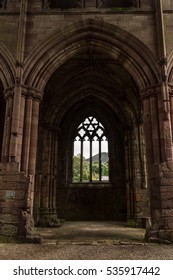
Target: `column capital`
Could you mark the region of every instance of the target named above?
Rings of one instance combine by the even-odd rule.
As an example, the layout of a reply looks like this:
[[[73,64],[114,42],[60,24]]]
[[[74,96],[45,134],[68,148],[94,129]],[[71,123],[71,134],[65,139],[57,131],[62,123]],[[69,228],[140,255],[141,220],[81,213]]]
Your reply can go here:
[[[4,98],[6,101],[11,98],[13,98],[14,94],[14,87],[10,87],[6,89],[5,89],[3,93],[4,94]]]
[[[168,84],[169,95],[173,96],[173,84]]]
[[[27,96],[31,98],[36,101],[41,102],[43,97],[43,92],[39,91],[36,89],[32,88],[28,88],[27,92]]]
[[[140,96],[141,100],[146,99],[152,96],[157,96],[160,92],[161,94],[162,88],[162,84],[157,84],[152,86],[151,86],[144,89],[140,92]]]

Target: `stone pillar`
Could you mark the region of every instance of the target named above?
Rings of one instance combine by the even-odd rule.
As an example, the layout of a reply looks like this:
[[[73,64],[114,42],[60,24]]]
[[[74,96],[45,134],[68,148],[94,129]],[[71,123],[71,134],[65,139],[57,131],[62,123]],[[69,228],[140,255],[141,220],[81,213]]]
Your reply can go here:
[[[23,93],[23,66],[24,58],[25,38],[26,30],[27,12],[27,8],[28,0],[21,0],[20,3],[20,12],[19,16],[18,33],[17,41],[16,56],[16,73],[14,89],[13,105],[12,118],[11,130],[10,147],[9,155],[10,159],[8,159],[12,162],[18,162],[19,164],[19,170],[20,168],[21,151],[22,145],[23,126],[24,106],[25,108],[24,102],[25,100],[22,95]]]
[[[145,157],[145,144],[143,130],[143,126],[142,117],[140,117],[136,122],[134,125],[134,130],[133,135],[134,133],[133,148],[132,154],[133,156],[133,167],[134,179],[133,181],[134,187],[135,211],[135,216],[136,224],[141,226],[145,226],[146,222],[147,219],[148,221],[149,213],[149,199],[147,185],[147,175]]]
[[[39,103],[42,98],[42,94],[35,92],[32,95],[33,99],[32,110],[31,130],[30,137],[30,150],[29,157],[28,170],[28,174],[33,175],[35,175],[36,157],[37,146],[38,128],[39,109]]]
[[[29,156],[30,148],[31,129],[32,115],[32,110],[33,102],[32,95],[28,94],[26,97],[25,117],[24,120],[23,144],[22,154],[21,169],[27,176],[28,174]]]
[[[5,118],[4,131],[3,138],[2,155],[2,162],[9,162],[9,149],[10,145],[11,129],[12,118],[13,100],[13,96],[14,92],[13,91],[14,89],[12,88],[8,88],[10,89],[5,90],[4,94],[6,102],[6,109]]]
[[[23,140],[24,121],[25,109],[25,102],[27,91],[27,89],[26,88],[22,86],[21,90],[21,94],[20,109],[20,116],[18,130],[18,134],[17,139],[18,137],[17,144],[16,161],[17,162],[19,163],[19,170],[21,170],[21,158],[22,154]]]
[[[134,207],[133,203],[134,203],[133,182],[133,178],[132,161],[132,152],[131,137],[131,133],[129,129],[126,133],[125,144],[125,157],[126,175],[126,188],[127,206],[127,219],[134,219],[135,215]]]
[[[173,242],[173,172],[172,149],[171,117],[170,110],[170,104],[171,100],[169,96],[169,87],[164,83],[146,90],[142,96],[143,100],[144,118],[144,125],[147,149],[148,169],[148,180],[150,195],[150,204],[151,226],[147,229],[146,236],[150,241],[169,242]],[[149,153],[152,151],[152,158]]]
[[[30,137],[29,146],[28,165],[28,174],[30,175],[31,181],[29,193],[29,198],[31,202],[31,215],[33,210],[34,194],[34,190],[35,176],[36,170],[37,146],[38,134],[38,130],[39,110],[39,104],[42,99],[42,93],[38,92],[34,90],[29,90],[29,93],[28,93],[32,98],[32,116],[30,126]]]
[[[56,181],[57,163],[56,165],[57,157],[57,139],[56,132],[50,127],[46,127],[42,128],[42,132],[43,130],[42,136],[43,148],[42,155],[39,154],[39,170],[41,165],[41,174],[36,176],[39,177],[36,188],[37,189],[39,188],[41,193],[40,198],[40,202],[39,217],[38,224],[44,226],[59,226],[61,221],[57,218],[56,199]],[[38,209],[38,204],[35,200],[35,209]],[[37,196],[38,198],[38,193]]]

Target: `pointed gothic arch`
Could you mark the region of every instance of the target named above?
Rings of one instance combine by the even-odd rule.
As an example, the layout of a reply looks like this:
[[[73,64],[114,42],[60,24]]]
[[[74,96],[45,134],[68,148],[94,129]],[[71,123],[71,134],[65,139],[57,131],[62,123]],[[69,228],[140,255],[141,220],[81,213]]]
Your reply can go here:
[[[4,89],[8,88],[9,87],[14,85],[15,79],[15,61],[13,57],[7,48],[2,44],[0,44],[0,78],[2,82]]]
[[[3,142],[5,135],[4,136],[5,122],[5,113],[7,109],[6,108],[5,96],[4,92],[9,88],[14,86],[15,76],[15,66],[14,59],[8,49],[2,44],[0,44],[0,159],[1,161],[2,153],[3,151],[4,153],[5,147],[3,147]]]
[[[27,58],[25,62],[24,82],[29,86],[43,91],[49,79],[59,66],[79,52],[80,50],[85,49],[88,45],[90,46],[95,45],[96,49],[101,47],[105,52],[110,52],[113,60],[122,65],[134,77],[140,91],[141,90],[154,84],[160,83],[160,71],[156,58],[148,48],[148,47],[130,33],[118,27],[107,23],[89,19],[87,20],[71,24],[63,30],[59,30],[44,42],[35,47]]]
[[[65,30],[59,30],[41,45],[37,46],[27,58],[24,64],[24,82],[30,89],[35,88],[39,91],[44,92],[44,97],[40,108],[39,131],[36,174],[35,203],[35,220],[42,224],[49,224],[49,218],[53,216],[57,207],[59,216],[70,219],[75,219],[75,212],[79,215],[76,219],[83,218],[91,218],[93,208],[81,207],[81,197],[78,204],[73,205],[73,198],[78,196],[78,192],[74,192],[73,188],[69,189],[72,175],[72,155],[72,149],[69,145],[69,127],[73,126],[71,120],[76,118],[80,119],[81,111],[89,106],[93,112],[97,111],[96,107],[100,108],[98,112],[101,116],[105,110],[105,117],[113,113],[108,122],[113,131],[110,175],[113,179],[107,194],[107,200],[113,196],[111,204],[113,208],[96,214],[94,219],[104,217],[122,219],[139,216],[137,212],[142,208],[142,201],[135,202],[135,189],[141,192],[141,188],[146,185],[145,152],[145,147],[143,134],[140,121],[141,115],[140,91],[160,82],[160,71],[156,59],[150,50],[136,38],[124,30],[107,23],[94,20],[87,20],[69,25]],[[103,64],[97,66],[97,58],[100,64],[100,56]],[[121,163],[117,165],[115,154]],[[137,138],[137,149],[133,140]],[[142,212],[148,213],[147,206]],[[86,65],[85,57],[87,57],[88,65]],[[111,127],[110,122],[116,125]],[[82,60],[84,67],[80,66]],[[91,200],[84,195],[86,200]],[[91,105],[92,101],[96,106]],[[117,198],[114,192],[118,193]],[[119,131],[119,135],[114,132]],[[92,212],[87,213],[87,209]],[[113,175],[116,171],[117,176]],[[104,117],[102,122],[106,121]]]

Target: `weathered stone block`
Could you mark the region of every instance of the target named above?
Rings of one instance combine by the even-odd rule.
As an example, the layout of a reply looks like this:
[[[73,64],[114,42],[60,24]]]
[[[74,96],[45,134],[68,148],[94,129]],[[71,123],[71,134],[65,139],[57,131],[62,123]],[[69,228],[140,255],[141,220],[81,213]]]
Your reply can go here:
[[[0,214],[0,222],[6,224],[14,224],[18,225],[19,219],[19,217],[11,214]]]
[[[17,237],[17,235],[18,227],[13,225],[7,224],[3,224],[5,225],[1,225],[0,228],[0,234],[6,236]]]

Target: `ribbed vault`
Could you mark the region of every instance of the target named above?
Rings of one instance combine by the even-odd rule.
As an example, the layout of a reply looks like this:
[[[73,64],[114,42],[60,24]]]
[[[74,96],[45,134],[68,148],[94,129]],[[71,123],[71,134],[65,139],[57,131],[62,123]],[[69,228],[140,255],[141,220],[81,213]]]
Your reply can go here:
[[[94,106],[96,110],[104,111],[107,110],[114,113],[122,126],[129,126],[133,119],[139,117],[140,113],[140,104],[136,86],[130,74],[119,64],[115,60],[114,62],[108,54],[101,53],[93,48],[88,48],[86,52],[76,55],[56,70],[50,79],[45,89],[44,100],[41,111],[44,121],[45,122],[52,126],[59,126],[64,116],[67,112],[76,112],[77,108],[83,112]]]

